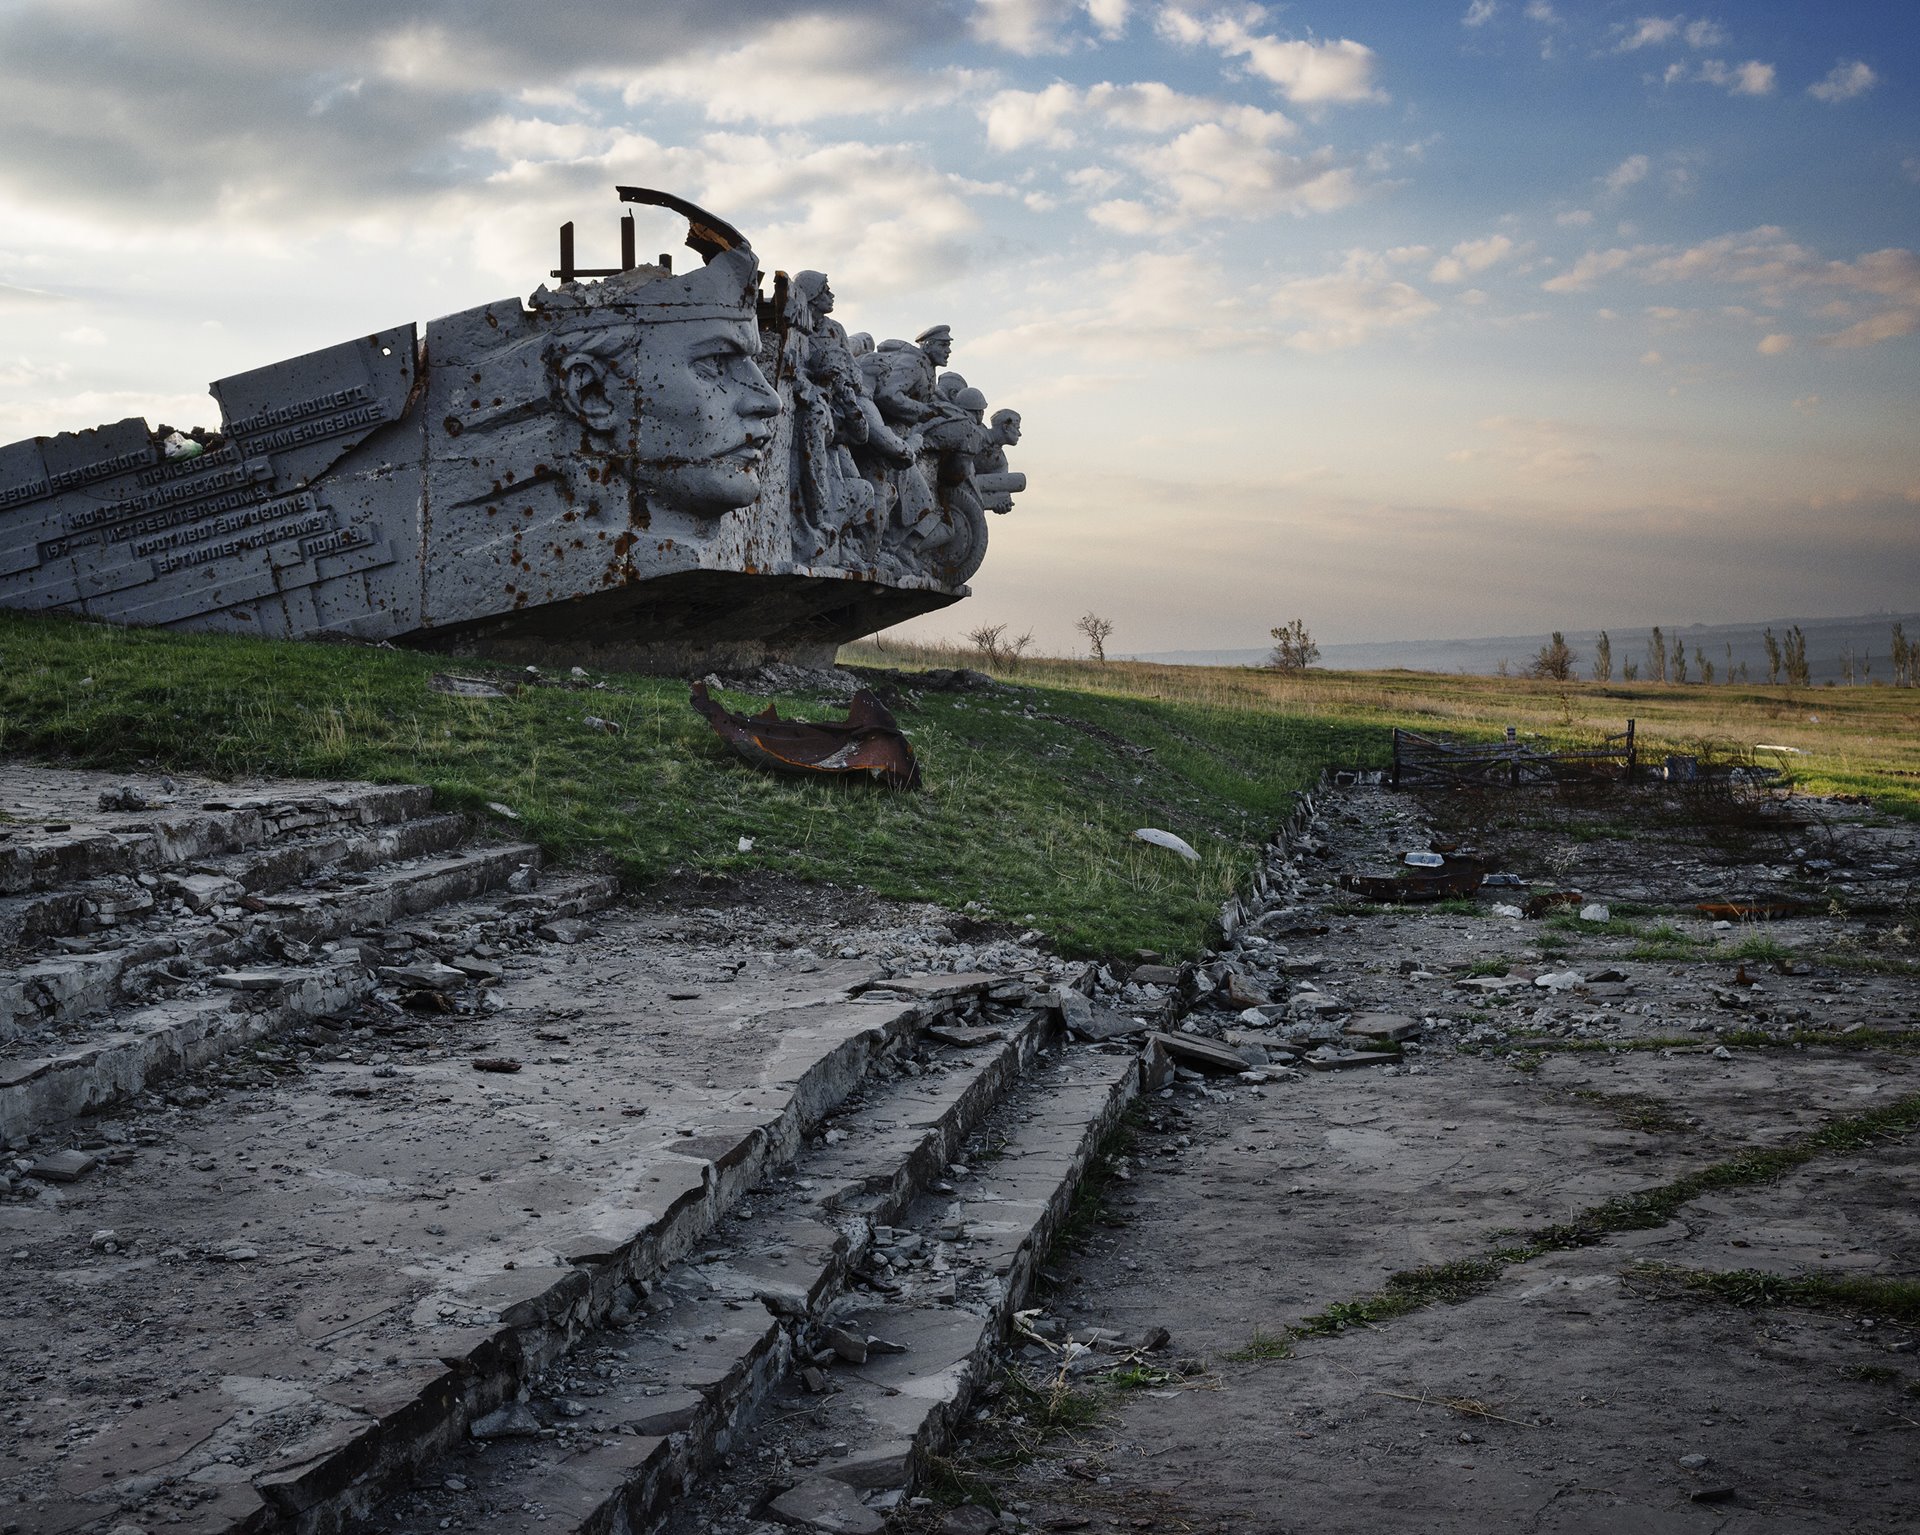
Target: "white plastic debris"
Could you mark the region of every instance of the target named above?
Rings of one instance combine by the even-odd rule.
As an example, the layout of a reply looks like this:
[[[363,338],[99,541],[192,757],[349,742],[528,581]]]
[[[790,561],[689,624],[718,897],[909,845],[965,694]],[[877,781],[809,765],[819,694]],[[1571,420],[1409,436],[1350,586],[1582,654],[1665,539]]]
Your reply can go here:
[[[1536,987],[1557,992],[1567,991],[1584,984],[1584,976],[1579,973],[1570,970],[1544,973],[1536,977],[1534,983]]]
[[[613,735],[620,734],[622,727],[615,721],[592,715],[585,715],[582,722],[590,729],[604,734]]]
[[[755,839],[747,836],[740,836],[737,842],[737,850],[742,853],[751,851],[755,844]]]
[[[521,817],[512,808],[501,802],[488,802],[486,806],[489,810],[505,819],[518,821]]]
[[[1506,918],[1518,919],[1525,915],[1519,906],[1501,903],[1496,903],[1491,909],[1493,915]]]
[[[1135,839],[1172,851],[1191,863],[1200,861],[1200,855],[1189,843],[1172,833],[1156,828],[1139,828],[1132,834]]]
[[[1581,920],[1590,922],[1603,923],[1610,920],[1610,908],[1605,904],[1596,902],[1587,904],[1581,908],[1579,915]]]
[[[1443,855],[1433,852],[1411,851],[1404,855],[1404,863],[1409,866],[1423,868],[1439,868],[1444,866],[1445,860]]]

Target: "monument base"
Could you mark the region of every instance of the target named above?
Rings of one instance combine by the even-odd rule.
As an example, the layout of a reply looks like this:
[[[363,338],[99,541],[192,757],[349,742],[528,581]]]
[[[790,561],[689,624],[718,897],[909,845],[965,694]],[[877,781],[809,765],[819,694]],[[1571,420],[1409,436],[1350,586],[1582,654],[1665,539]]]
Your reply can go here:
[[[396,640],[407,646],[547,668],[580,667],[685,676],[744,671],[775,661],[810,667],[831,666],[840,645],[960,601],[967,589],[884,585],[848,575],[798,573],[770,575],[718,570],[695,570],[656,576],[640,583],[455,626],[417,631]]]

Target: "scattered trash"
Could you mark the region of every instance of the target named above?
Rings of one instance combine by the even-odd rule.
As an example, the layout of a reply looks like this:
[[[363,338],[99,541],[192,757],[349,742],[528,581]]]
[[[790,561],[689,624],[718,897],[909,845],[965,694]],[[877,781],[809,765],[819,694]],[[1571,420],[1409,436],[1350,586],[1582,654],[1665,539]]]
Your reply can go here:
[[[1408,854],[1408,859],[1432,857],[1438,860],[1437,865],[1419,864],[1421,872],[1387,876],[1342,873],[1337,879],[1341,887],[1374,901],[1396,904],[1420,903],[1471,897],[1485,879],[1483,859],[1474,854]]]
[[[1513,889],[1524,888],[1525,883],[1519,876],[1503,872],[1488,874],[1482,879],[1480,888]]]
[[[448,674],[433,674],[428,681],[428,686],[433,691],[451,696],[486,699],[511,697],[518,692],[521,685],[514,681]]]
[[[891,788],[912,789],[921,785],[920,771],[911,746],[891,712],[868,690],[853,694],[845,721],[816,723],[781,719],[774,705],[752,717],[735,714],[711,698],[705,680],[693,683],[690,702],[727,744],[752,764],[772,770],[845,776],[866,775]]]
[[[517,821],[521,819],[518,813],[506,805],[499,802],[487,802],[487,809],[507,820]]]
[[[1406,865],[1419,868],[1439,868],[1444,866],[1447,860],[1443,853],[1435,852],[1410,851],[1405,854],[1403,860]]]
[[[1139,828],[1131,834],[1134,839],[1171,851],[1190,862],[1200,862],[1200,855],[1190,844],[1175,834],[1156,828]]]
[[[1525,916],[1532,918],[1540,918],[1556,911],[1580,908],[1583,902],[1582,893],[1574,889],[1530,895],[1523,904]]]
[[[582,721],[590,730],[609,735],[617,735],[621,733],[623,727],[616,722],[605,718],[589,714],[582,717]]]
[[[1493,915],[1505,918],[1518,919],[1523,918],[1525,914],[1519,906],[1501,903],[1497,903],[1490,909]]]
[[[748,836],[740,836],[737,841],[737,851],[744,853],[751,851],[755,845],[756,839]]]

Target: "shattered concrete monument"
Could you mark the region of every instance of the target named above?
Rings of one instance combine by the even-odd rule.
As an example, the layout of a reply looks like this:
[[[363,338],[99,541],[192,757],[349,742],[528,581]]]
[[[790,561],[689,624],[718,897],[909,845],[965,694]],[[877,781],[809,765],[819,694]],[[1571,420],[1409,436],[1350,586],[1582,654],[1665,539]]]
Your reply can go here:
[[[749,242],[723,220],[665,192],[622,186],[620,197],[684,215],[701,268],[635,262],[632,213],[623,220],[623,265],[591,271],[573,266],[571,224],[563,227],[557,285],[415,326],[406,324],[213,383],[222,425],[185,434],[138,419],[0,446],[0,607],[70,613],[118,623],[302,638],[380,639],[503,658],[677,671],[782,659],[824,665],[839,644],[961,599],[986,554],[986,512],[1006,513],[1026,478],[1005,468],[1020,420],[944,369],[953,348],[948,326],[877,345],[831,319],[835,297],[824,273],[775,274],[770,297]]]

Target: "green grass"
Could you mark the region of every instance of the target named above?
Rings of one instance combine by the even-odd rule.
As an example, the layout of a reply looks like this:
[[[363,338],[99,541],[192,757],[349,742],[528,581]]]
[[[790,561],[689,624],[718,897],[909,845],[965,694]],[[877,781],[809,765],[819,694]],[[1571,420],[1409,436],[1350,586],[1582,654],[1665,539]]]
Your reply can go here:
[[[931,900],[1046,933],[1067,954],[1123,954],[1142,947],[1185,958],[1206,944],[1221,904],[1250,870],[1260,843],[1327,763],[1381,760],[1386,735],[1374,727],[1287,713],[1042,687],[987,694],[924,694],[899,711],[923,764],[927,788],[917,794],[767,775],[737,760],[689,707],[684,682],[608,673],[606,691],[539,686],[502,700],[457,699],[428,690],[433,672],[490,673],[484,664],[395,650],[118,629],[73,621],[0,614],[0,752],[101,767],[427,783],[449,807],[474,811],[500,801],[521,818],[510,831],[536,839],[555,857],[602,863],[637,889],[676,872],[729,876],[764,871],[867,888],[898,899]],[[1130,838],[1141,825],[1175,831],[1203,854],[1198,865]],[[813,698],[778,698],[782,714],[831,717]],[[618,722],[620,735],[600,734],[582,723],[588,713]],[[1082,727],[1110,733],[1151,755],[1127,753]],[[760,708],[767,698],[724,695],[731,706]]]
[[[1754,1270],[1713,1271],[1642,1261],[1630,1271],[1637,1277],[1650,1278],[1678,1290],[1749,1308],[1796,1307],[1885,1320],[1909,1326],[1920,1325],[1920,1281],[1838,1273],[1784,1275]],[[1884,1380],[1897,1379],[1896,1371],[1857,1369],[1855,1378]]]

